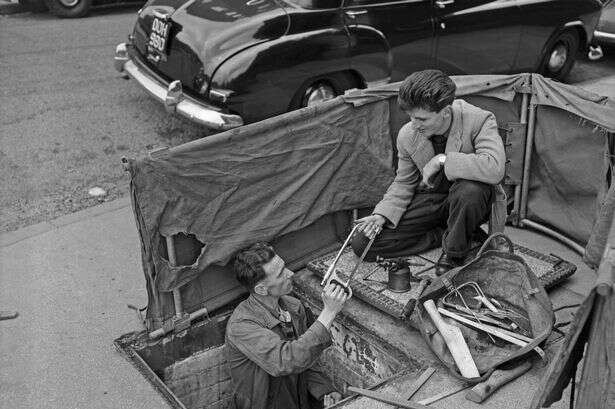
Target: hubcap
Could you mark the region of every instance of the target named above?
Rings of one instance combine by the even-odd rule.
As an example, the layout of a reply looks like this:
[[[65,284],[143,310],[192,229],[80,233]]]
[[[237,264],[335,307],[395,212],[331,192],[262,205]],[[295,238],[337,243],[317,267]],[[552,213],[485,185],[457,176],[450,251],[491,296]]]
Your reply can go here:
[[[566,46],[560,43],[552,50],[549,60],[548,65],[549,70],[553,72],[559,71],[564,65],[567,59],[568,50]]]
[[[305,106],[312,106],[316,104],[330,99],[335,98],[336,94],[332,87],[325,84],[319,84],[318,86],[309,88],[306,93]]]
[[[59,0],[62,5],[66,7],[73,7],[77,5],[80,1],[81,0]]]

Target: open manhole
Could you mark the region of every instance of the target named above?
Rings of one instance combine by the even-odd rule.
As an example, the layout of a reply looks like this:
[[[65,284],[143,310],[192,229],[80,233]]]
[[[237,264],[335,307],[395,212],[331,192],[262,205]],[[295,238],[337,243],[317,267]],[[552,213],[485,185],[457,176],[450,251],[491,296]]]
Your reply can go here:
[[[213,408],[217,409],[234,408],[231,388],[229,367],[224,355],[224,335],[227,321],[233,311],[228,307],[181,331],[156,339],[151,339],[147,331],[128,333],[115,340],[115,345],[122,353],[157,390],[173,408]],[[368,388],[395,376],[402,369],[408,368],[409,362],[396,354],[388,351],[372,339],[364,335],[364,331],[358,323],[350,319],[338,319],[332,326],[333,345],[322,354],[321,361],[326,373],[330,375],[337,389],[343,391],[348,384]],[[308,299],[304,293],[300,298],[314,317],[318,315],[319,301]]]

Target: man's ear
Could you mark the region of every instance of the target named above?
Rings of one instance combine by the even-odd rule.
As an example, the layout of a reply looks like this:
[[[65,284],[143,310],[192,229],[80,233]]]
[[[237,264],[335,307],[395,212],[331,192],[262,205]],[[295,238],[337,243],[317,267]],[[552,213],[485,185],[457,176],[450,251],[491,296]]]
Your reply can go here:
[[[442,108],[441,112],[443,116],[444,117],[448,117],[452,115],[452,109],[451,105],[448,105],[443,108]]]
[[[268,295],[268,290],[267,288],[264,284],[260,283],[259,283],[254,286],[254,292],[259,295],[264,296]]]

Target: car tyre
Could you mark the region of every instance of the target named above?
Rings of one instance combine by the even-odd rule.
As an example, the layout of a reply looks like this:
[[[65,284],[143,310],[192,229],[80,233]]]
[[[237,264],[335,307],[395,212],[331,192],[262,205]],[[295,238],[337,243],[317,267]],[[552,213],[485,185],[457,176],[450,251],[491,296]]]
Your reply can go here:
[[[561,81],[568,75],[574,65],[575,59],[579,49],[579,36],[575,31],[567,30],[558,35],[554,40],[550,42],[543,57],[539,71],[543,75]]]
[[[82,17],[88,14],[91,8],[92,4],[92,0],[44,0],[47,6],[51,13],[59,17],[68,18],[73,18]]]
[[[336,73],[314,79],[308,82],[297,91],[290,104],[289,109],[293,110],[313,105],[335,97],[341,95],[345,90],[357,87],[356,81],[350,74],[342,73]]]
[[[19,4],[25,8],[27,10],[36,13],[40,12],[44,12],[48,10],[47,6],[43,0],[19,0]]]

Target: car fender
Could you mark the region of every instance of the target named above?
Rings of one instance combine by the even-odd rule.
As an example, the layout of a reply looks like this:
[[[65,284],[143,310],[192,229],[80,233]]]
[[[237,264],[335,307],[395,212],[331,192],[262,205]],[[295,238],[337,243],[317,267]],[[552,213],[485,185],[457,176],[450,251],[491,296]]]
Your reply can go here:
[[[575,30],[579,36],[579,47],[585,48],[592,36],[593,31],[598,21],[601,9],[600,3],[596,0],[565,0],[565,7],[555,1],[536,2],[532,0],[518,0],[523,13],[529,16],[522,34],[521,46],[515,66],[515,71],[532,71],[537,69],[540,65],[547,49],[557,37],[565,30]]]
[[[233,91],[225,104],[230,111],[239,113],[244,118],[244,122],[250,122],[286,112],[294,95],[307,79],[335,72],[351,70],[348,55],[348,36],[344,30],[334,29],[324,29],[305,33],[290,34],[277,39],[245,48],[225,60],[214,71],[209,89],[220,89]]]
[[[365,25],[351,25],[347,27],[350,39],[350,52],[351,68],[356,71],[362,73],[367,85],[375,85],[389,82],[392,73],[393,65],[393,56],[390,45],[384,34],[380,31],[373,27]]]

